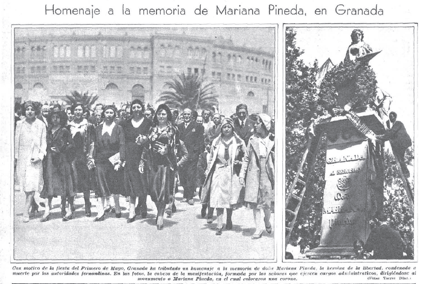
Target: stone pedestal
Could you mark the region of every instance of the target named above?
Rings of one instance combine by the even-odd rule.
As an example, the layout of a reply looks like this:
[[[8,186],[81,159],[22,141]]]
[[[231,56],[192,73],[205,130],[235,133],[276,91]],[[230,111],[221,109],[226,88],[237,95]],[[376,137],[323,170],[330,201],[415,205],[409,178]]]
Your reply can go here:
[[[347,257],[354,256],[353,245],[354,241],[359,240],[366,241],[370,232],[369,221],[377,211],[382,209],[383,173],[380,145],[376,145],[370,141],[360,132],[343,116],[321,125],[327,134],[326,173],[325,172],[326,185],[324,189],[320,246],[306,253],[309,258],[318,258]],[[383,133],[384,128],[375,114],[371,113],[359,114],[362,121],[373,131],[378,134]]]

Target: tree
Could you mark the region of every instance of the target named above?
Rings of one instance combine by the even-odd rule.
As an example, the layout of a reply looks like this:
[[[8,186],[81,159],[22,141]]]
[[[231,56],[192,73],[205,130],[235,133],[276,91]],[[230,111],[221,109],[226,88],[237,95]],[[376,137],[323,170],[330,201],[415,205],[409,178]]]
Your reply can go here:
[[[209,83],[205,84],[204,77],[197,74],[188,74],[182,73],[171,81],[164,84],[164,87],[168,88],[169,90],[162,92],[158,101],[166,104],[171,107],[180,109],[181,110],[186,108],[195,109],[205,109],[213,111],[215,106],[218,106],[217,95],[214,94],[214,83]]]
[[[311,67],[306,65],[300,57],[304,53],[296,44],[296,32],[290,28],[286,30],[286,138],[286,189],[288,190],[293,181],[307,143],[306,130],[313,119],[322,114],[322,110],[318,104],[319,100],[318,91],[316,84],[316,75],[318,71],[318,67],[317,60]],[[324,171],[325,165],[324,161],[325,149],[322,149],[318,155],[316,165],[307,185],[307,190],[298,215],[297,221],[292,232],[293,236],[300,237],[306,240],[310,243],[318,243],[320,239],[320,233],[323,191],[325,183],[324,178]]]
[[[66,96],[66,100],[67,104],[72,105],[76,105],[74,104],[80,103],[87,109],[91,109],[92,105],[97,101],[99,97],[96,95],[90,94],[92,95],[88,95],[88,91],[82,94],[77,91],[72,91],[71,94]]]

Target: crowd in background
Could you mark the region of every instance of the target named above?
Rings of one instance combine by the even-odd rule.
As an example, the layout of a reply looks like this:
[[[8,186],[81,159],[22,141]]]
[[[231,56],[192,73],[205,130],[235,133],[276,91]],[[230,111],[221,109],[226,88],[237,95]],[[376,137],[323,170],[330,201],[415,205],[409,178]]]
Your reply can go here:
[[[272,233],[270,218],[274,202],[274,121],[266,114],[249,114],[246,104],[237,105],[235,113],[229,117],[206,110],[199,112],[186,108],[180,112],[162,104],[155,109],[137,99],[121,106],[96,104],[92,110],[79,103],[68,107],[57,103],[43,104],[31,101],[15,105],[15,182],[26,195],[22,222],[29,222],[32,213],[37,212],[40,204],[45,209],[40,222],[49,222],[52,198],[60,198],[62,219],[66,222],[75,218],[74,200],[78,194],[83,195],[85,206],[85,216],[92,217],[91,192],[95,193],[97,215],[93,220],[97,222],[104,221],[107,213],[115,213],[115,218],[121,218],[120,196],[125,196],[129,204],[128,224],[134,222],[138,216],[147,218],[147,196],[154,202],[157,210],[156,223],[158,231],[164,228],[163,216],[171,217],[176,210],[175,195],[180,185],[183,189],[183,201],[193,206],[197,188],[202,205],[201,214],[211,225],[215,209],[217,216],[217,235],[221,235],[224,230],[232,230],[232,212],[243,205],[252,210],[256,228],[252,238],[260,238],[264,232]],[[36,191],[45,202],[36,203],[34,197]]]

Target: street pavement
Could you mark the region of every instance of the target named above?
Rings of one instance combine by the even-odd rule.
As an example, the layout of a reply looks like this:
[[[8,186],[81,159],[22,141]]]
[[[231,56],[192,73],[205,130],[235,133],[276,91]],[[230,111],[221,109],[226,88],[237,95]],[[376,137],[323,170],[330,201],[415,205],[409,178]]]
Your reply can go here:
[[[222,236],[216,236],[216,215],[214,211],[214,222],[210,225],[200,216],[201,205],[196,197],[194,206],[182,201],[182,187],[176,195],[177,212],[170,218],[164,217],[164,230],[158,230],[155,224],[156,210],[154,203],[148,198],[148,216],[145,220],[138,216],[135,222],[129,224],[125,221],[128,216],[128,204],[123,196],[120,199],[122,218],[116,218],[114,213],[107,214],[104,222],[93,222],[96,215],[95,198],[91,197],[92,209],[92,217],[86,217],[84,213],[84,201],[80,193],[75,201],[76,209],[75,219],[67,222],[62,221],[60,210],[60,198],[54,198],[50,221],[40,223],[44,208],[40,207],[40,212],[31,217],[30,222],[24,224],[22,216],[25,194],[15,190],[14,203],[14,235],[13,254],[15,260],[169,260],[273,260],[275,256],[275,245],[274,230],[270,236],[265,231],[261,239],[250,239],[255,230],[252,211],[244,207],[235,210],[232,217],[233,223],[233,230],[224,230]],[[274,229],[274,213],[271,222]]]

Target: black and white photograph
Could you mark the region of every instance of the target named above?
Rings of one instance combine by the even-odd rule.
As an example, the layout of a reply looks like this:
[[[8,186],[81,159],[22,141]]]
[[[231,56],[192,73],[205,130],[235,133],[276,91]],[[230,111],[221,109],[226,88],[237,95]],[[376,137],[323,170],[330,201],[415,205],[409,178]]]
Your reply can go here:
[[[285,259],[323,260],[342,259],[365,260],[415,260],[415,167],[415,137],[417,97],[417,24],[347,25],[330,24],[325,25],[285,25],[285,90],[286,122],[285,237]]]
[[[277,25],[223,26],[42,26],[18,25],[13,27],[14,83],[14,158],[13,221],[13,261],[50,260],[167,260],[241,260],[272,261],[276,258],[275,229],[275,204],[279,202],[275,197],[275,139],[276,49]]]

